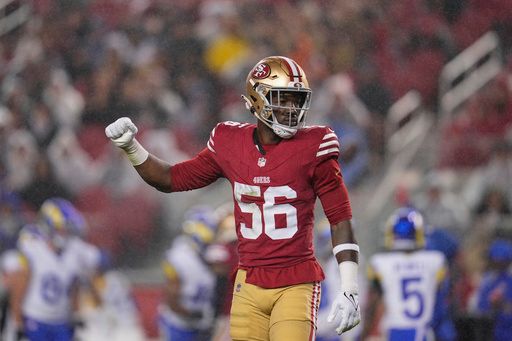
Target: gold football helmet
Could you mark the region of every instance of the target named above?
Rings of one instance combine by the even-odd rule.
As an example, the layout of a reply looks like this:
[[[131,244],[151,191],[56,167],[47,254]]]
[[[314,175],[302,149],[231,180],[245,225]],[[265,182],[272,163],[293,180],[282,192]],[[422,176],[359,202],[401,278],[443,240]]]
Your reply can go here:
[[[271,56],[260,60],[247,76],[246,85],[247,97],[242,94],[242,98],[246,101],[246,107],[261,121],[270,128],[280,137],[286,139],[291,138],[300,129],[305,126],[305,118],[310,107],[311,91],[305,74],[302,68],[293,60],[289,58],[281,56]],[[274,114],[274,110],[283,110],[290,113],[290,117],[288,122],[279,122]],[[291,113],[296,113],[296,119],[292,119]],[[294,98],[293,103],[286,99],[286,98]]]

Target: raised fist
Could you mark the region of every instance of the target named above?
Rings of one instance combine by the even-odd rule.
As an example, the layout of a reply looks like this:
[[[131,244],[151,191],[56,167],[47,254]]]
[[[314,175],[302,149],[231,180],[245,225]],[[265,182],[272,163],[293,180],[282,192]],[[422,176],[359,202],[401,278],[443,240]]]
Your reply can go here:
[[[105,129],[105,133],[108,138],[118,147],[124,149],[130,147],[133,141],[135,135],[138,131],[136,126],[129,117],[123,117],[118,119],[114,122],[108,125]]]

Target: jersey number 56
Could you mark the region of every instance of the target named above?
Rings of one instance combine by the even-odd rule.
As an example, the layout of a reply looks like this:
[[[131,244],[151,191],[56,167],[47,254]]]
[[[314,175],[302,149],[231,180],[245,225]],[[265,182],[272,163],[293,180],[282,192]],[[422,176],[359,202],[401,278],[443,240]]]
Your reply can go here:
[[[244,223],[241,223],[240,230],[243,237],[249,239],[257,239],[263,232],[269,237],[274,240],[287,239],[291,238],[297,231],[297,209],[290,204],[276,204],[275,202],[277,197],[283,197],[289,199],[293,199],[297,197],[297,192],[288,186],[267,187],[263,192],[260,186],[247,185],[236,182],[234,184],[234,193],[236,201],[242,213],[250,213],[252,216],[252,228],[248,228]],[[242,202],[242,195],[260,198],[263,195],[264,202],[261,210],[257,203],[248,203]],[[277,228],[275,222],[275,216],[279,214],[286,215],[287,226],[283,227]]]

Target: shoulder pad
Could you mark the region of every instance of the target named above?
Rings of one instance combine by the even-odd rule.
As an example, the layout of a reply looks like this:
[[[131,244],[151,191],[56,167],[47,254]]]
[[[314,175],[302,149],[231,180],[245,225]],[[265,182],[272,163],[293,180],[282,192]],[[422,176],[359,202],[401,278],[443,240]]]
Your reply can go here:
[[[338,157],[340,151],[340,147],[338,138],[335,132],[331,128],[324,126],[312,126],[308,128],[311,129],[310,134],[315,136],[315,140],[318,141],[318,146],[316,150],[316,158],[323,158]]]
[[[215,128],[211,131],[209,139],[207,143],[207,147],[211,152],[216,153],[215,146],[215,141],[218,140],[218,136],[226,134],[227,132],[235,130],[246,127],[250,125],[250,123],[243,123],[231,121],[224,121],[226,122],[221,122],[217,124]]]

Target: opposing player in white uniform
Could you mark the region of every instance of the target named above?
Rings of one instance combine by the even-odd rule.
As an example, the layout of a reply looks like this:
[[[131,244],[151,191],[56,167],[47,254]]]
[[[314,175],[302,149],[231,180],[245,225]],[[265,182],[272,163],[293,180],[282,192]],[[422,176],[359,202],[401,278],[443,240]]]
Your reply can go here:
[[[160,325],[164,340],[197,341],[209,340],[214,317],[213,304],[213,296],[215,285],[215,275],[203,258],[202,254],[208,244],[214,240],[217,222],[213,210],[207,207],[197,206],[190,209],[185,215],[185,220],[183,224],[183,234],[175,238],[171,247],[166,253],[163,263],[163,268],[166,279],[166,301],[160,307]]]
[[[52,198],[47,201],[54,203],[59,207],[66,222],[66,228],[71,232],[67,243],[70,251],[75,253],[80,265],[80,285],[92,299],[92,306],[87,309],[81,309],[81,314],[86,323],[84,328],[76,331],[78,339],[84,341],[115,341],[119,340],[128,341],[139,341],[144,340],[144,334],[138,318],[138,312],[132,297],[130,283],[121,273],[113,270],[107,271],[108,257],[96,246],[84,240],[84,236],[87,226],[84,216],[72,203],[62,198]]]
[[[68,242],[69,248],[77,254],[82,269],[80,279],[82,283],[88,285],[93,278],[98,275],[102,260],[103,255],[100,249],[96,246],[84,240],[84,236],[87,226],[84,216],[82,214],[72,203],[65,199],[61,198],[52,198],[47,200],[48,203],[53,203],[58,206],[64,218],[66,228],[69,232]]]
[[[4,270],[9,280],[9,287],[11,298],[11,309],[18,339],[23,336],[32,341],[67,341],[73,339],[75,318],[78,307],[78,294],[79,280],[83,270],[79,255],[69,245],[70,235],[64,211],[57,201],[47,200],[43,204],[40,210],[38,224],[25,227],[21,233],[18,242],[18,255],[5,260],[4,265]]]
[[[384,315],[381,322],[382,333],[387,341],[419,341],[434,340],[434,334],[436,340],[455,340],[455,330],[446,322],[450,322],[446,304],[446,278],[447,266],[445,257],[441,252],[423,249],[425,236],[424,232],[423,219],[420,213],[410,208],[400,208],[390,217],[386,226],[385,245],[388,251],[378,253],[372,256],[369,263],[369,278],[373,283],[373,291],[368,297],[373,298],[373,302],[369,301],[365,325],[370,328],[375,321],[375,309],[381,300],[384,305]]]

